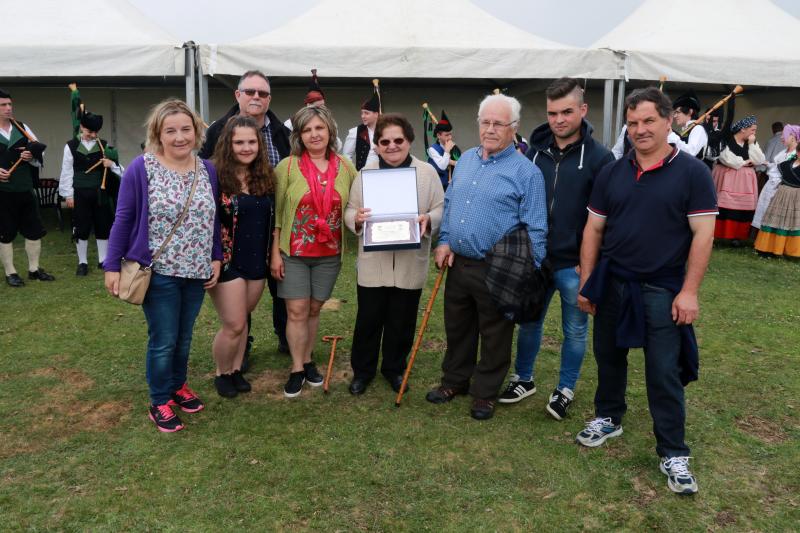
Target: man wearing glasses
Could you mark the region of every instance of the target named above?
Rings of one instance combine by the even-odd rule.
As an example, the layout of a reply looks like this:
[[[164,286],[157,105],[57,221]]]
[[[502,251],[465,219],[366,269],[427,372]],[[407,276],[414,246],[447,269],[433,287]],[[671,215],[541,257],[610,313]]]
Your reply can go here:
[[[208,159],[212,157],[220,134],[228,119],[239,114],[251,117],[259,126],[264,137],[270,163],[273,167],[290,154],[289,131],[283,123],[269,108],[271,100],[271,90],[269,81],[265,74],[257,70],[251,70],[244,73],[239,80],[237,89],[234,93],[237,103],[223,116],[211,124],[206,133],[206,139],[199,153],[200,158]],[[274,279],[268,275],[268,287],[273,300],[273,328],[279,340],[278,349],[281,353],[289,353],[286,332],[287,315],[284,301],[277,296],[277,287]],[[247,361],[253,337],[249,335],[245,356]]]
[[[486,285],[488,266],[485,255],[509,233],[518,228],[525,228],[529,237],[533,261],[538,268],[545,256],[547,225],[544,179],[538,168],[515,149],[514,140],[519,123],[521,106],[516,99],[500,94],[487,96],[480,104],[478,116],[480,146],[467,150],[460,158],[445,196],[445,205],[438,246],[435,251],[435,262],[440,269],[446,264],[450,269],[446,282],[444,306],[447,349],[442,365],[443,374],[440,386],[428,393],[427,400],[433,403],[449,403],[456,395],[469,393],[473,397],[471,416],[479,421],[493,417],[497,396],[510,365],[514,323],[498,311]]]

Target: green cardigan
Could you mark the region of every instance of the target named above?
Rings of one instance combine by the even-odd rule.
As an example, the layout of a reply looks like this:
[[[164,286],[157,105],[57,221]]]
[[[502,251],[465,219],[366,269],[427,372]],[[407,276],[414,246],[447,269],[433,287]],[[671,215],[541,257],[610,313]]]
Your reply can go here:
[[[289,256],[291,231],[297,209],[302,198],[310,189],[305,178],[299,168],[299,160],[297,156],[292,155],[282,160],[275,168],[276,182],[276,214],[275,229],[281,229],[279,244],[280,250]],[[357,174],[356,170],[352,163],[346,158],[339,156],[340,162],[339,171],[335,179],[335,190],[339,193],[343,212],[348,202],[350,188]],[[345,246],[344,234],[342,238],[340,251],[344,252]],[[342,225],[344,230],[344,212],[342,214]],[[287,227],[287,231],[282,230]]]

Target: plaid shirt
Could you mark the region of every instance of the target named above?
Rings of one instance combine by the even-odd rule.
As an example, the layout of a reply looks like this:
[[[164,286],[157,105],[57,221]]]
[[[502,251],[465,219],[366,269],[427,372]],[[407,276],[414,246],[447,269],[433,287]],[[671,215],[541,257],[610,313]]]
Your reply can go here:
[[[280,162],[280,156],[276,147],[274,146],[272,138],[272,125],[268,116],[265,116],[265,125],[261,129],[262,133],[264,136],[268,157],[271,165],[274,167]]]

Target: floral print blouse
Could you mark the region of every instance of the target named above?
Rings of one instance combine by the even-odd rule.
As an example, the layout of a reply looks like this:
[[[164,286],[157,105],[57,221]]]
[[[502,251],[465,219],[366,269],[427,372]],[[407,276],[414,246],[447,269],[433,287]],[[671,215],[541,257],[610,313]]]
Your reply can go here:
[[[175,232],[161,256],[154,261],[153,270],[159,274],[194,279],[206,279],[212,276],[211,262],[216,208],[213,193],[205,165],[198,158],[197,169],[199,176],[197,187],[185,219]],[[148,199],[149,205],[148,226],[149,250],[155,255],[178,220],[190,193],[195,174],[194,170],[184,175],[163,166],[153,154],[146,152],[144,159],[148,180]]]

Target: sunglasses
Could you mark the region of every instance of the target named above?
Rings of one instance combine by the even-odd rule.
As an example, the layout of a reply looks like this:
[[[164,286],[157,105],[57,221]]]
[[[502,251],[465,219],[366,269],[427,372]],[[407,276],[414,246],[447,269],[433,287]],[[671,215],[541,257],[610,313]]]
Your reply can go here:
[[[378,144],[384,147],[388,147],[392,142],[397,146],[400,146],[404,144],[406,140],[405,138],[397,138],[393,139],[379,139]]]
[[[258,96],[262,98],[266,98],[270,96],[270,92],[253,89],[241,89],[240,91],[248,96],[252,97],[258,94]]]

